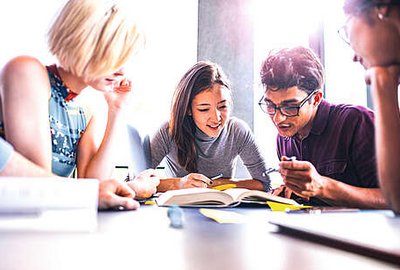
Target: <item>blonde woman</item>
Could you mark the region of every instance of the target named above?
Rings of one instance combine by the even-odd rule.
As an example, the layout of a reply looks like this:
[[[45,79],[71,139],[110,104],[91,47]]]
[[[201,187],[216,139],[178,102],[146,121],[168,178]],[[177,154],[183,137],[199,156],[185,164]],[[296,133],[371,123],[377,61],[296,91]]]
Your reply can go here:
[[[61,176],[69,176],[76,167],[78,177],[105,179],[110,177],[113,169],[112,154],[116,132],[121,123],[121,116],[131,88],[131,82],[125,78],[123,66],[127,61],[143,43],[143,37],[132,18],[120,4],[104,0],[70,0],[63,7],[48,33],[48,42],[51,53],[57,58],[58,64],[46,66],[36,59],[28,56],[19,56],[6,63],[1,75],[0,96],[1,100],[0,113],[0,130],[7,141],[11,143],[16,150],[31,161],[46,170]],[[88,87],[103,92],[108,105],[108,115],[106,131],[99,129],[95,115],[88,119],[74,98]],[[154,177],[154,185],[158,184],[158,178]],[[96,140],[99,134],[103,134],[102,139]],[[148,178],[153,175],[152,171],[147,173]]]

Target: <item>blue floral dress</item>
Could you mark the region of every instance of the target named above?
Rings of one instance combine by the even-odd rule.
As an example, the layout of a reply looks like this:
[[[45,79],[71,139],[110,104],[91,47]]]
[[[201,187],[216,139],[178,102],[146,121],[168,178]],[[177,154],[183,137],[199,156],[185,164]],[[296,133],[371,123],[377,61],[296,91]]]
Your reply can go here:
[[[87,126],[87,120],[83,108],[74,101],[75,94],[68,89],[62,81],[58,73],[56,66],[52,65],[47,67],[51,88],[51,94],[49,102],[49,116],[52,145],[52,173],[62,176],[70,176],[76,166],[76,160],[79,141]]]

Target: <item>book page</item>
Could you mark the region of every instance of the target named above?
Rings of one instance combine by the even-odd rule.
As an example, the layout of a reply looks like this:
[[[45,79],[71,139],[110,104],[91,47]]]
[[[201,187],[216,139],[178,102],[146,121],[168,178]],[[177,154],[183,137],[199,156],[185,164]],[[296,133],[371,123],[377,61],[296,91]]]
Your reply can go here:
[[[217,190],[206,188],[187,188],[189,189],[171,190],[167,191],[159,196],[156,200],[157,204],[166,206],[175,204],[182,206],[186,205],[187,206],[218,205],[225,206],[230,204],[234,202],[233,198],[228,194]]]
[[[298,205],[298,203],[293,200],[273,195],[264,191],[244,189],[245,188],[233,188],[222,191],[206,188],[187,188],[189,189],[171,190],[167,191],[159,196],[156,200],[157,204],[161,206],[169,206],[175,204],[181,206],[235,206],[241,202],[253,202],[266,204],[267,201],[273,201],[293,205]]]
[[[266,201],[272,201],[293,205],[297,205],[299,204],[295,201],[291,199],[281,197],[262,191],[256,190],[252,190],[240,188],[231,188],[233,189],[228,189],[224,191],[226,193],[230,195],[235,201],[250,202],[261,202],[266,203]]]
[[[240,201],[244,193],[248,192],[252,191],[251,190],[243,188],[231,188],[223,191],[224,193],[228,194],[232,197],[233,201]]]

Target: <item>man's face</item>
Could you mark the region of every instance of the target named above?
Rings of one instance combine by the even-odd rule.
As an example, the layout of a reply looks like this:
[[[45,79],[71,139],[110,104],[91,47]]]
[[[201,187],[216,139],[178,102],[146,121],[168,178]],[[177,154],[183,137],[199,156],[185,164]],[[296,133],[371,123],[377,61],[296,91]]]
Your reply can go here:
[[[383,66],[398,65],[400,62],[400,36],[396,26],[391,17],[390,22],[388,18],[379,19],[378,16],[379,10],[376,8],[370,11],[366,18],[362,15],[349,17],[346,24],[346,30],[351,46],[355,52],[356,55],[354,59],[358,61],[366,68],[374,66]]]
[[[300,105],[302,101],[305,101],[303,105],[299,110],[297,116],[287,116],[283,114],[280,109],[276,109],[275,114],[269,114],[280,135],[286,137],[291,137],[297,134],[302,138],[308,135],[312,126],[312,121],[315,115],[319,103],[318,101],[321,97],[321,92],[317,92],[314,94],[309,95],[304,91],[295,86],[290,88],[277,90],[278,91],[267,90],[264,95],[264,102],[272,106],[280,107],[287,106],[296,106]],[[316,98],[317,94],[319,98]]]

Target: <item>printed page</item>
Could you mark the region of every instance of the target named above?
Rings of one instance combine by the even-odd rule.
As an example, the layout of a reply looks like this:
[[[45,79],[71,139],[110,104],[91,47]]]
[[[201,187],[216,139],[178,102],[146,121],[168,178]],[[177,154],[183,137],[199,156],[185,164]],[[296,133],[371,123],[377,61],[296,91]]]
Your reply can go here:
[[[188,206],[215,205],[230,205],[233,201],[231,196],[220,191],[207,188],[188,188],[190,189],[171,190],[164,193],[159,196],[156,200],[158,205],[165,205],[165,206],[174,204],[184,206],[184,205]]]
[[[228,189],[224,191],[226,193],[230,195],[234,198],[235,201],[254,202],[261,202],[266,203],[266,201],[274,201],[287,204],[294,205],[298,205],[298,203],[294,200],[277,196],[271,194],[263,191],[255,190],[251,190],[239,188],[234,188],[232,189]]]

